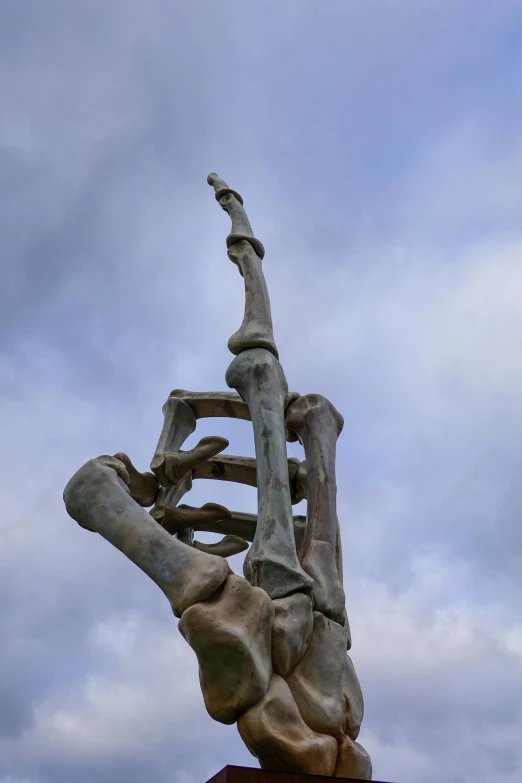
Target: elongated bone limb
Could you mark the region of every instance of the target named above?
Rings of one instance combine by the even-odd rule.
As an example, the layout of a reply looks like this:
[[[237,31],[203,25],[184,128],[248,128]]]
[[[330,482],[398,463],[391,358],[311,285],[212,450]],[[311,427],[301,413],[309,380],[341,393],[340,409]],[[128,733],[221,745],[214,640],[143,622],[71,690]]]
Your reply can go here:
[[[240,553],[248,549],[248,543],[240,537],[232,535],[226,535],[222,540],[216,543],[206,544],[198,541],[194,541],[194,547],[199,551],[220,556],[226,558]]]
[[[330,402],[320,395],[311,394],[299,398],[288,407],[286,414],[287,426],[298,434],[305,450],[307,473],[307,495],[308,499],[306,532],[299,556],[303,569],[314,578],[313,598],[316,609],[342,625],[345,625],[345,597],[342,583],[341,541],[336,506],[336,478],[335,469],[336,443],[343,426],[343,418]]]
[[[131,498],[126,481],[126,469],[123,463],[113,457],[103,456],[88,462],[71,478],[64,491],[64,499],[67,511],[81,526],[96,531],[128,557],[156,583],[168,598],[174,613],[178,617],[189,607],[212,596],[225,581],[230,570],[224,559],[198,551],[176,540],[157,524],[148,513]]]
[[[196,418],[190,406],[182,400],[170,396],[163,407],[164,423],[155,453],[151,462],[151,469],[162,486],[169,487],[173,483],[167,477],[165,473],[166,466],[165,461],[165,453],[175,454],[179,451],[184,442],[196,428]]]
[[[275,356],[267,350],[258,348],[242,352],[234,359],[227,372],[226,381],[229,386],[236,389],[247,403],[252,417],[257,465],[258,523],[253,543],[245,562],[245,574],[251,583],[264,589],[271,598],[280,598],[297,591],[310,591],[313,581],[303,570],[297,558],[293,529],[293,522],[285,439],[284,404],[288,389],[282,368]]]
[[[208,503],[199,509],[195,508],[167,506],[161,522],[162,527],[172,534],[176,534],[179,539],[201,551],[226,557],[240,553],[248,548],[248,543],[239,536],[227,534],[219,543],[207,545],[193,540],[194,530],[218,520],[224,519],[230,516],[230,512],[225,507],[212,503]]]
[[[230,517],[230,512],[223,506],[213,503],[208,503],[200,508],[189,507],[185,505],[179,506],[168,505],[165,509],[165,514],[161,525],[170,533],[174,535],[188,528],[196,530],[205,530],[207,526]]]
[[[246,404],[237,392],[194,392],[183,389],[176,389],[171,392],[169,396],[181,399],[191,407],[197,419],[213,417],[222,417],[235,418],[250,421],[250,413]],[[290,392],[285,402],[285,408],[301,395],[295,392]],[[298,439],[297,435],[289,430],[286,435],[287,441],[291,442]]]
[[[255,251],[258,256],[262,259],[265,253],[263,245],[259,240],[255,238],[248,218],[243,206],[243,200],[238,192],[230,188],[216,173],[210,173],[207,178],[208,184],[214,187],[216,199],[220,205],[230,216],[232,224],[231,232],[227,238],[226,243],[228,248],[242,240],[247,241]]]
[[[245,484],[253,487],[257,486],[257,465],[256,458],[231,455],[219,455],[197,465],[192,472],[192,478],[222,480]],[[300,465],[299,460],[295,458],[288,458],[288,474],[292,495],[294,479],[298,473]],[[298,489],[301,491],[301,482]]]
[[[161,487],[156,499],[154,506],[150,509],[149,514],[158,522],[163,525],[163,520],[165,516],[166,508],[170,506],[176,506],[184,495],[192,489],[192,478],[189,472],[177,484],[167,487]]]
[[[158,495],[155,506],[151,511],[151,515],[162,524],[165,513],[165,508],[169,505],[175,506],[190,487],[192,482],[191,471],[200,462],[214,456],[228,446],[228,440],[217,437],[204,438],[191,450],[180,453],[180,447],[196,427],[196,417],[190,406],[179,398],[169,397],[163,408],[164,416],[164,424],[155,454],[150,467],[165,490]],[[179,539],[189,545],[193,543],[192,531],[187,528],[178,534]]]
[[[185,504],[180,504],[172,515],[171,507],[167,507],[166,514],[170,513],[168,525],[164,525],[169,532],[176,533],[190,526],[195,532],[206,532],[227,535],[234,535],[250,542],[254,540],[257,526],[257,515],[247,513],[230,511],[216,504],[208,503],[199,509]],[[296,551],[300,549],[304,536],[306,524],[306,517],[302,515],[293,515],[293,522],[294,534],[296,545]],[[211,515],[213,521],[207,521]]]
[[[217,199],[220,205],[230,216],[232,223],[232,230],[227,238],[228,256],[238,267],[244,279],[245,287],[245,311],[243,323],[237,332],[229,339],[228,346],[230,351],[236,355],[245,350],[252,348],[266,348],[278,358],[278,354],[274,339],[269,296],[262,269],[262,259],[264,255],[264,249],[260,241],[255,238],[243,206],[241,196],[233,191],[215,174],[209,174],[208,181],[215,189]]]
[[[189,405],[197,418],[221,417],[236,418],[250,421],[250,415],[247,404],[243,401],[238,393],[234,392],[193,392],[182,389],[176,389],[171,392],[169,396],[181,399]]]
[[[238,266],[244,279],[245,287],[245,310],[243,323],[235,334],[230,337],[228,343],[229,350],[236,355],[245,350],[256,348],[266,348],[278,359],[278,351],[274,340],[270,304],[267,287],[262,270],[262,261],[247,241],[242,240],[230,247],[228,253],[229,258]]]
[[[147,472],[142,473],[136,469],[127,454],[120,452],[113,456],[125,465],[129,479],[128,485],[131,497],[140,505],[144,507],[148,507],[153,505],[158,494],[160,487],[159,483],[156,477],[153,473]]]
[[[208,436],[201,439],[195,447],[188,451],[179,452],[175,453],[165,452],[163,471],[166,478],[175,485],[186,473],[191,472],[202,462],[207,460],[223,450],[229,445],[229,441],[225,438],[214,436]]]

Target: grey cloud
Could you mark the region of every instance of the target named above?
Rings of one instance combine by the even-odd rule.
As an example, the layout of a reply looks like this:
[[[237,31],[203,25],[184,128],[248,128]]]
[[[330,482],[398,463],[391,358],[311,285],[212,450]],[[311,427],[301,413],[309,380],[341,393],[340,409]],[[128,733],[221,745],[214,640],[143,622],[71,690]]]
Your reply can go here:
[[[200,783],[228,762],[252,764],[234,729],[211,723],[201,702],[192,652],[181,644],[168,660],[177,626],[161,593],[125,559],[66,518],[60,492],[73,471],[93,455],[124,449],[145,469],[160,429],[162,404],[171,388],[224,388],[228,338],[242,319],[242,282],[224,252],[228,224],[204,179],[213,168],[243,193],[254,228],[267,247],[265,267],[272,298],[276,334],[291,388],[328,394],[346,417],[339,449],[339,478],[349,611],[354,632],[354,653],[367,698],[366,737],[379,779],[421,782],[520,778],[520,578],[519,405],[517,288],[519,144],[520,108],[509,98],[519,81],[520,62],[511,37],[520,13],[516,2],[395,2],[379,7],[335,0],[326,13],[314,3],[171,2],[24,2],[4,2],[0,27],[2,108],[0,160],[2,272],[0,347],[1,508],[0,589],[0,775],[18,783],[126,779]],[[92,641],[95,629],[131,612],[143,637],[156,625],[155,647],[130,645],[115,655]],[[194,489],[195,502],[211,500],[252,511],[255,493],[209,484]],[[243,422],[202,424],[201,434],[225,434],[235,452],[252,454],[252,434]],[[178,671],[186,672],[185,701],[175,689]],[[92,729],[109,721],[113,744]],[[165,647],[166,660],[152,661],[154,650]],[[502,241],[507,232],[515,235],[511,251]]]

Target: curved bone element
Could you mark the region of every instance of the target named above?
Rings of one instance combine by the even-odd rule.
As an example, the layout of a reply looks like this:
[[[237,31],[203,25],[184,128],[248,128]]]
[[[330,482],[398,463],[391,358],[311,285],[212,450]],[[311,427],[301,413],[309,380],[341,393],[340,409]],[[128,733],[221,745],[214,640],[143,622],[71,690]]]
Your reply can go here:
[[[240,512],[230,512],[217,504],[209,503],[199,509],[183,504],[176,507],[171,521],[168,525],[162,524],[169,532],[176,533],[187,528],[191,528],[195,531],[237,536],[249,542],[254,541],[257,524],[257,515]],[[296,514],[293,518],[294,535],[297,551],[300,547],[304,536],[306,517]],[[209,513],[215,521],[207,522],[208,516],[203,517],[202,512]],[[168,507],[165,513],[172,514],[172,507]],[[196,514],[184,514],[178,512],[199,512]],[[224,513],[220,514],[217,509],[223,509]]]
[[[243,199],[236,191],[228,187],[224,180],[220,179],[216,173],[210,173],[207,178],[208,184],[214,187],[216,199],[222,208],[229,214],[232,224],[231,232],[227,238],[226,243],[228,248],[243,240],[249,242],[261,260],[264,256],[264,248],[261,242],[255,238],[250,223],[243,206]]]
[[[102,456],[87,463],[71,478],[64,491],[64,499],[68,514],[81,525],[99,533],[130,559],[156,583],[168,598],[174,613],[178,617],[194,603],[208,599],[223,585],[229,572],[228,564],[224,559],[198,551],[174,539],[154,521],[152,517],[130,497],[128,486],[121,477],[125,468],[122,462],[115,466],[115,458]]]
[[[214,436],[208,436],[201,439],[195,447],[188,451],[179,452],[175,453],[165,452],[164,457],[163,473],[169,482],[175,484],[184,477],[185,474],[194,470],[199,464],[221,452],[229,445],[229,441],[225,438]]]
[[[261,768],[266,769],[331,776],[335,768],[338,751],[337,741],[332,737],[314,733],[303,720],[285,680],[274,674],[267,692],[263,699],[242,716],[238,721],[238,729],[241,737],[251,752],[258,758]]]
[[[193,471],[191,478],[210,479],[235,482],[255,487],[257,486],[257,462],[256,458],[231,455],[226,454],[213,457],[197,465]],[[294,477],[299,473],[300,462],[295,458],[288,458],[287,463],[289,480],[291,489],[293,488]]]
[[[219,179],[216,174],[210,174],[207,180],[215,189],[220,206],[229,214],[232,222],[232,233],[227,237],[228,256],[238,267],[244,279],[245,289],[245,310],[243,322],[238,331],[229,339],[228,346],[230,351],[236,355],[249,348],[266,348],[278,357],[273,332],[270,302],[266,283],[262,269],[262,259],[264,255],[264,249],[260,241],[255,238],[242,204],[223,180]]]
[[[169,397],[163,407],[164,423],[155,453],[151,463],[151,469],[162,486],[169,487],[172,483],[165,474],[165,453],[173,454],[178,452],[185,441],[196,428],[196,418],[190,406],[182,400],[174,397]]]
[[[311,729],[319,733],[332,735],[340,742],[343,736],[346,720],[346,708],[341,681],[346,655],[346,633],[344,628],[318,612],[313,612],[314,624],[311,639],[302,660],[287,678],[288,683],[303,719]]]
[[[137,470],[126,453],[119,452],[113,456],[125,465],[129,479],[128,485],[131,497],[141,506],[146,507],[152,506],[154,503],[160,488],[159,482],[154,474],[149,472],[142,473]]]
[[[280,598],[297,591],[310,591],[314,582],[304,571],[298,562],[293,531],[293,521],[286,451],[284,409],[287,386],[282,368],[278,361],[269,351],[262,349],[252,349],[239,354],[233,361],[226,374],[227,384],[237,390],[248,404],[252,417],[257,465],[258,511],[258,520],[255,538],[245,562],[245,574],[251,583],[263,588],[271,598]]]
[[[251,585],[244,579],[235,575],[229,575],[221,592],[206,601],[195,604],[184,613],[179,624],[180,632],[195,651],[199,662],[201,687],[208,712],[214,719],[226,724],[234,723],[243,713],[261,699],[266,691],[272,670],[270,650],[271,628],[274,612],[273,605],[264,591]]]
[[[350,656],[351,637],[342,582],[342,551],[336,508],[335,446],[343,425],[342,415],[322,396],[290,394],[274,341],[270,303],[262,266],[264,247],[254,236],[239,194],[212,173],[207,180],[214,187],[219,204],[231,217],[232,228],[227,240],[228,255],[245,279],[245,310],[241,327],[229,340],[229,349],[235,356],[226,373],[228,392],[193,392],[175,388],[163,407],[164,423],[149,473],[140,473],[124,452],[90,461],[74,475],[63,493],[68,512],[81,526],[101,534],[152,578],[166,595],[179,621],[179,629],[198,657],[200,683],[207,711],[214,719],[226,724],[237,722],[240,735],[263,769],[371,780],[371,758],[357,741],[365,709],[361,688]],[[257,514],[233,512],[213,502],[197,508],[180,503],[196,478],[229,481],[257,487]],[[252,422],[256,458],[222,454],[229,441],[220,437],[203,437],[194,448],[182,449],[200,418],[228,417]],[[244,564],[245,579],[232,573],[225,558],[247,550]],[[305,461],[288,457],[285,443],[298,440],[305,448]],[[218,543],[204,543],[193,539],[196,531],[218,534]],[[308,501],[307,517],[292,515],[292,503]]]
[[[272,656],[274,672],[284,677],[301,661],[309,644],[314,624],[311,598],[303,593],[295,593],[284,598],[274,600],[275,616],[272,631]]]
[[[234,392],[193,392],[182,389],[176,389],[171,392],[170,397],[180,398],[191,407],[197,419],[213,417],[221,417],[236,418],[250,421],[250,415],[247,404],[243,401],[238,393]]]
[[[167,531],[173,535],[190,528],[194,530],[206,530],[207,526],[230,517],[230,512],[224,507],[218,504],[208,503],[200,508],[189,507],[184,505],[180,506],[169,505],[165,507],[165,512],[161,524]]]
[[[207,525],[231,517],[230,512],[225,508],[217,504],[209,503],[198,509],[186,507],[167,506],[163,517],[160,523],[162,527],[172,534],[178,534],[178,538],[184,531],[193,531],[199,529],[205,529]],[[242,537],[227,533],[220,542],[209,544],[193,541],[193,546],[200,551],[225,557],[238,554],[248,549],[248,543]]]
[[[181,399],[189,404],[197,418],[221,417],[234,418],[250,421],[250,413],[247,405],[236,392],[193,392],[182,389],[176,389],[171,392],[169,396]],[[292,392],[287,395],[285,407],[299,397],[298,393]],[[298,439],[295,433],[287,431],[287,441],[292,442]]]
[[[372,778],[372,766],[370,757],[364,748],[358,743],[345,736],[340,744],[337,763],[335,770],[334,777],[343,778],[354,778],[358,780],[366,780],[370,781]]]
[[[192,487],[192,481],[191,474],[186,474],[178,484],[167,487],[161,487],[156,498],[154,506],[150,509],[149,514],[158,522],[163,525],[163,521],[167,507],[175,507],[179,501]]]
[[[237,536],[231,535],[226,535],[222,540],[216,543],[206,544],[198,541],[194,541],[194,546],[197,550],[211,554],[217,555],[226,558],[240,553],[248,549],[248,543],[243,539]]]
[[[345,661],[342,678],[342,686],[346,707],[346,721],[345,732],[352,740],[356,740],[359,734],[360,729],[364,714],[364,702],[361,687],[354,668],[351,658],[347,655]]]
[[[273,335],[272,321],[269,297],[264,276],[262,270],[262,261],[247,241],[240,241],[229,249],[228,256],[239,268],[244,279],[245,289],[245,307],[244,320],[238,331],[229,338],[228,347],[231,352],[236,355],[246,350],[256,348],[266,348],[278,359],[278,352]]]
[[[335,470],[336,443],[343,426],[343,418],[330,402],[320,395],[310,394],[299,398],[288,407],[286,414],[287,426],[297,433],[305,449],[307,477],[307,527],[303,544],[298,556],[305,571],[314,578],[313,593],[315,608],[340,624],[344,624],[345,596],[342,583],[341,543],[336,507],[336,496],[337,492]]]

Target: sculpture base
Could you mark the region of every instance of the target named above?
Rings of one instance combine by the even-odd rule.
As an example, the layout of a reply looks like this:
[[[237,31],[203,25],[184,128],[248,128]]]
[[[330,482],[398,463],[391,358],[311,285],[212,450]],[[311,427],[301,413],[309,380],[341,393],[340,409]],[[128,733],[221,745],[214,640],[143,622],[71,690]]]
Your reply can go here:
[[[354,783],[369,783],[366,781],[360,781],[359,779],[347,778],[334,778],[330,777],[295,773],[280,772],[235,766],[227,766],[206,782],[208,783],[333,783],[331,781],[350,780]],[[372,783],[379,783],[376,780]]]

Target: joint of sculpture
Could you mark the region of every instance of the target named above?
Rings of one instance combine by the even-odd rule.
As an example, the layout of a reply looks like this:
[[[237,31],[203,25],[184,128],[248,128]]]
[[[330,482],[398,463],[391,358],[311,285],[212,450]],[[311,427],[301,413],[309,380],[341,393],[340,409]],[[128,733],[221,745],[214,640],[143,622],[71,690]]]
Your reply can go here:
[[[63,494],[67,512],[82,527],[100,534],[142,569],[164,592],[179,623],[179,631],[197,655],[204,703],[211,718],[226,724],[236,723],[242,740],[264,769],[371,780],[370,756],[357,741],[364,710],[362,691],[349,654],[351,639],[343,587],[341,536],[336,508],[335,447],[343,426],[342,416],[328,400],[317,394],[290,394],[274,338],[270,303],[262,266],[265,250],[254,235],[239,194],[213,173],[207,178],[221,207],[230,215],[232,226],[227,241],[228,256],[238,267],[245,285],[245,310],[242,325],[227,343],[234,357],[226,373],[227,392],[192,392],[176,388],[163,407],[164,423],[149,472],[139,472],[126,454],[103,455],[86,463],[70,480]],[[258,515],[232,511],[213,502],[197,508],[179,502],[198,478],[237,482],[257,487]],[[198,419],[210,417],[238,418],[252,422],[256,458],[223,454],[229,441],[219,436],[202,438],[192,450],[182,450],[183,444],[196,429]],[[243,577],[232,572],[225,558],[246,551]],[[286,442],[298,440],[303,445],[305,461],[287,458]],[[219,542],[208,545],[195,539],[199,531],[221,534]],[[292,506],[306,498],[307,516],[293,515]]]

